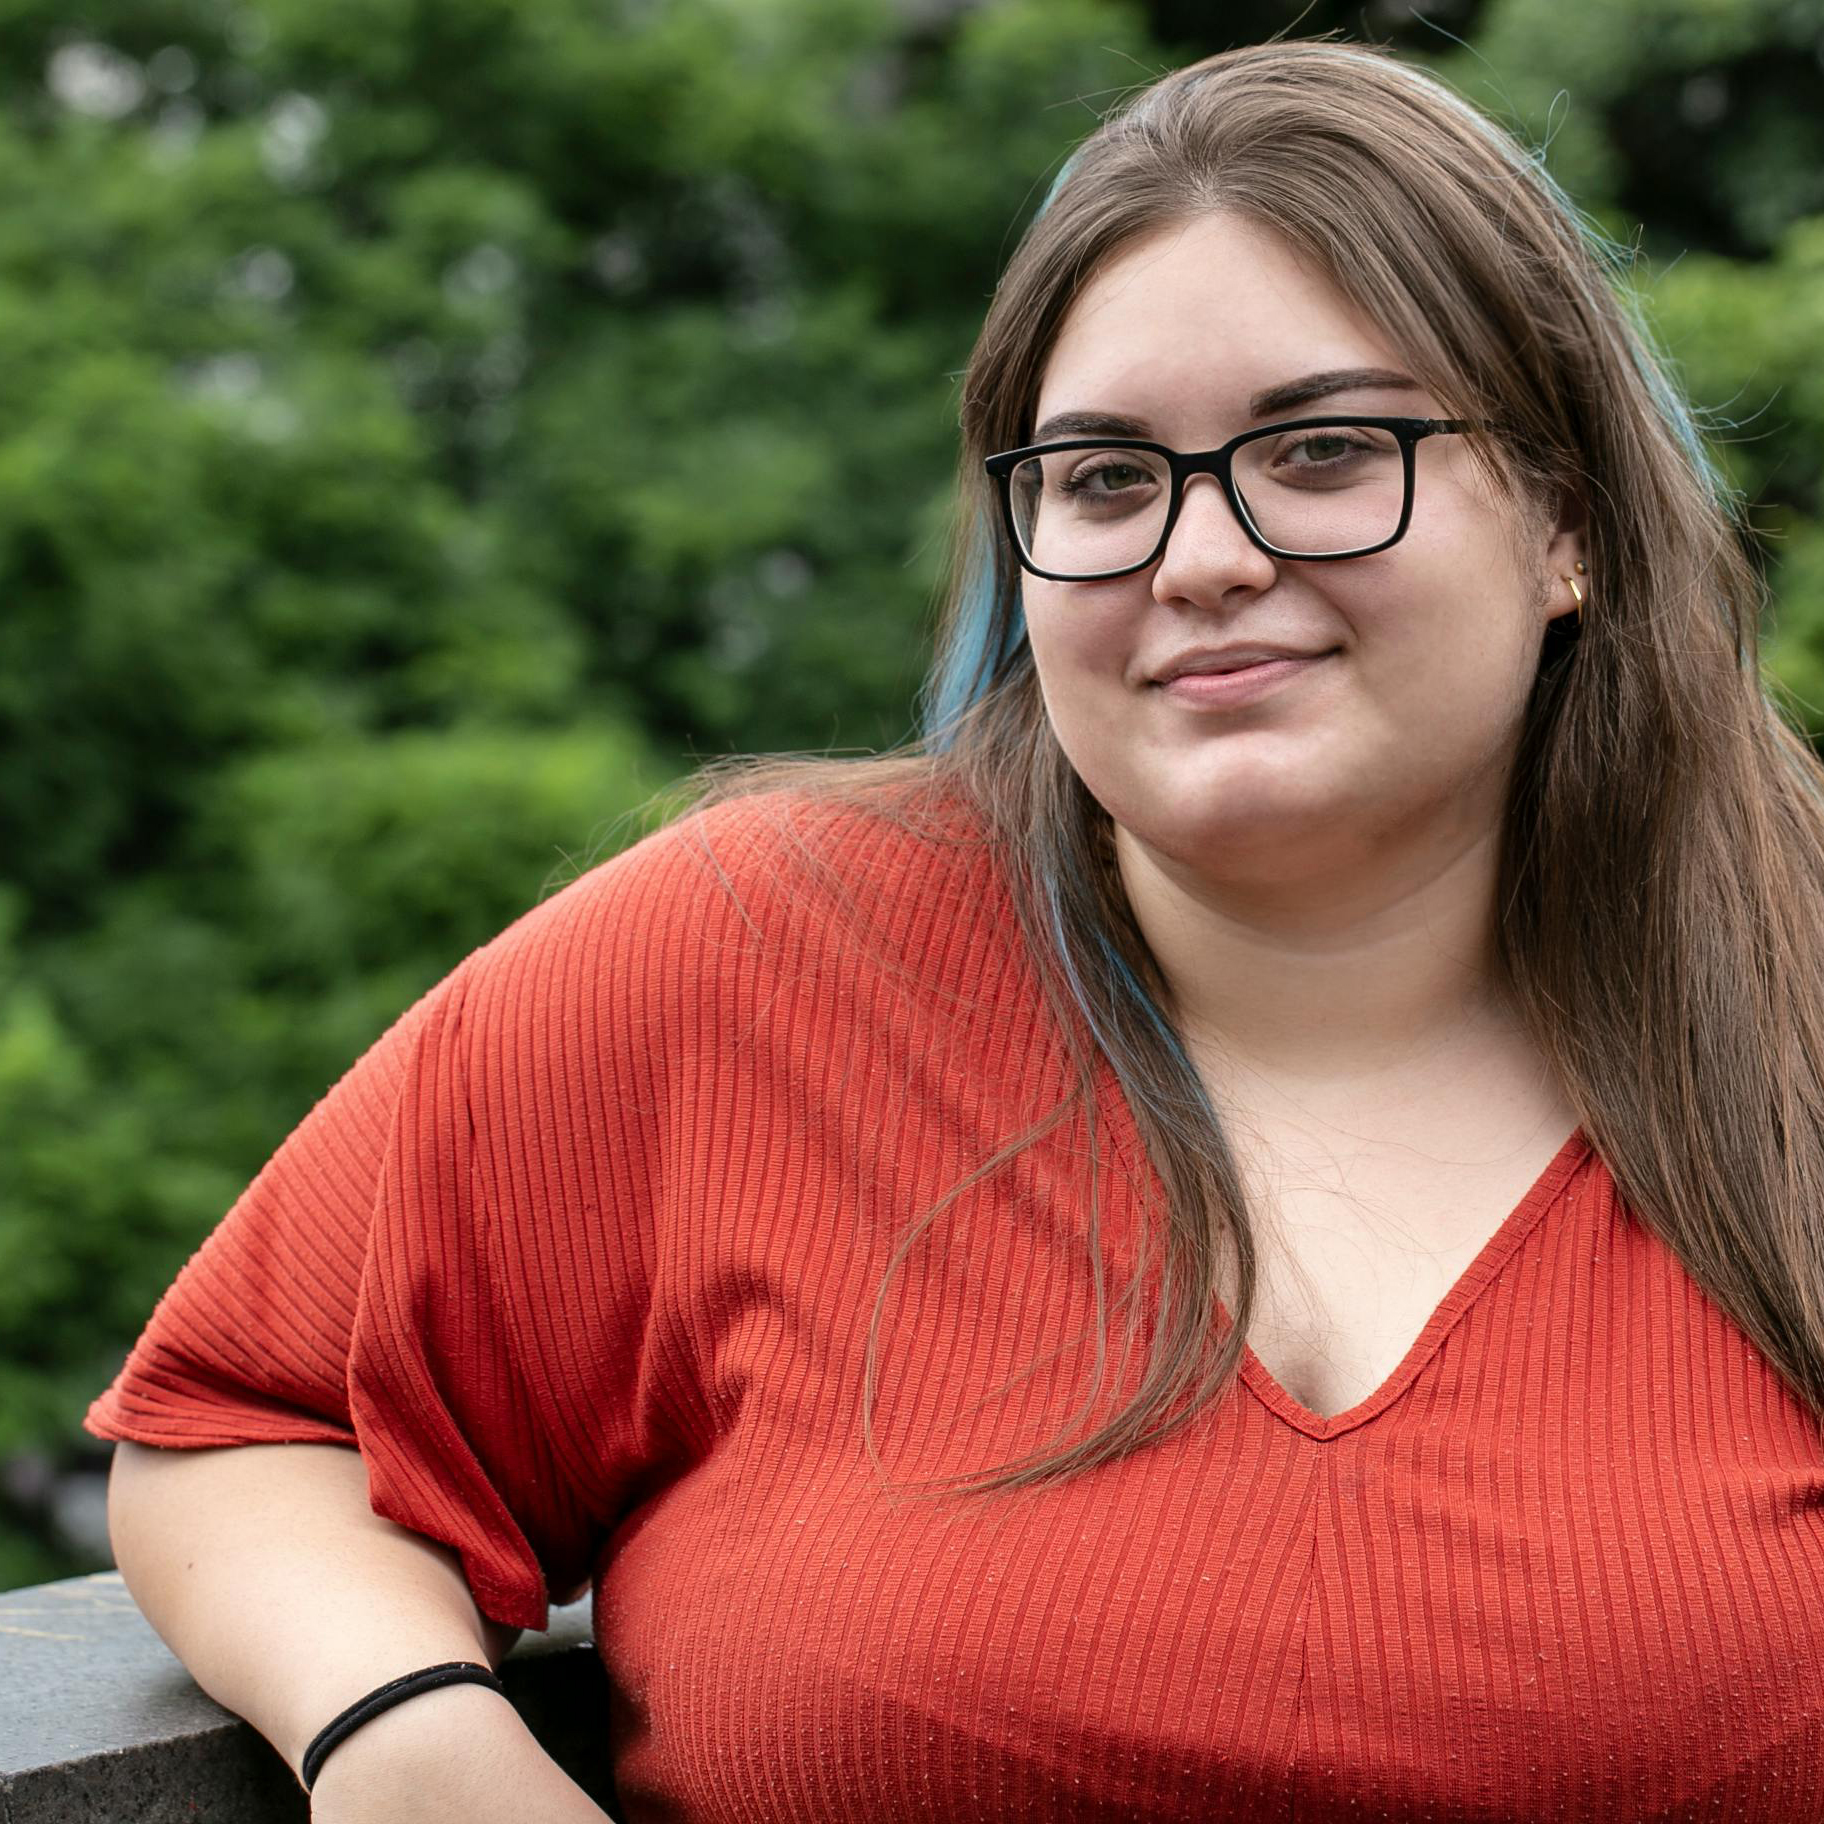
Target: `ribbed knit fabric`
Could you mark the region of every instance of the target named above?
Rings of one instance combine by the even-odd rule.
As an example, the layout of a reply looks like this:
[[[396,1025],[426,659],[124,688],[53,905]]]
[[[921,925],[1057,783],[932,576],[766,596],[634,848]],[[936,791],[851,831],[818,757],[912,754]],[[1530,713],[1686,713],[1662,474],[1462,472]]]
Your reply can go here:
[[[973,1820],[1813,1820],[1824,1816],[1824,1446],[1800,1403],[1618,1196],[1583,1136],[1574,1134],[1369,1400],[1326,1420],[1293,1402],[1250,1354],[1231,1394],[1166,1442],[1043,1493],[938,1502],[885,1495],[861,1444],[864,1344],[877,1288],[908,1225],[1069,1089],[1068,1069],[984,851],[772,797],[695,816],[585,876],[477,952],[395,1026],[303,1122],[176,1281],[89,1428],[161,1446],[325,1439],[359,1444],[379,1512],[458,1548],[483,1610],[526,1627],[594,1579],[596,1632],[613,1693],[603,1732],[629,1824],[880,1824]],[[893,1478],[976,1473],[1043,1444],[1083,1414],[1096,1352],[1088,1215],[1097,1197],[1110,1296],[1125,1283],[1152,1178],[1119,1088],[1104,1071],[1095,1123],[1073,1118],[955,1199],[893,1277],[883,1308],[876,1439]],[[852,898],[790,859],[774,820],[796,818]],[[1099,1420],[1137,1384],[1117,1316]]]

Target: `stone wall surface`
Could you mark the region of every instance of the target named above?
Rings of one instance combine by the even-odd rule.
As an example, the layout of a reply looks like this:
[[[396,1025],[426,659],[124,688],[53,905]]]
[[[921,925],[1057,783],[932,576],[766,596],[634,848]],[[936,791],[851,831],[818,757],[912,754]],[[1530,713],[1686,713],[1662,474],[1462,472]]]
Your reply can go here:
[[[309,1803],[285,1762],[256,1732],[204,1695],[142,1617],[117,1572],[110,1572],[0,1594],[0,1824],[303,1824]],[[591,1646],[587,1599],[553,1613],[548,1633],[523,1636],[502,1671],[509,1695],[547,1751],[604,1807],[615,1810],[605,1738],[608,1703],[606,1680]]]

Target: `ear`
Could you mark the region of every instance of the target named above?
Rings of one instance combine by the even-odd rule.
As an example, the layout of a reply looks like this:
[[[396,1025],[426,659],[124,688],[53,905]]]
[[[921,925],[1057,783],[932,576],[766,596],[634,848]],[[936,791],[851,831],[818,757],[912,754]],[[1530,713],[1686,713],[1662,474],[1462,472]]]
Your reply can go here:
[[[1584,501],[1570,488],[1559,489],[1554,504],[1546,508],[1542,526],[1541,561],[1545,579],[1542,607],[1547,621],[1578,612],[1577,594],[1571,587],[1573,580],[1587,605],[1590,594],[1587,548],[1587,512]]]

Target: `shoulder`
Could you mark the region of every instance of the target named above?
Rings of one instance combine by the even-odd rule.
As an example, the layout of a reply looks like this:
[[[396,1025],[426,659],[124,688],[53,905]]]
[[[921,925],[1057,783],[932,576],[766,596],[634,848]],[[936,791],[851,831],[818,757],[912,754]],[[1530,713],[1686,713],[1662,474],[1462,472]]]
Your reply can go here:
[[[802,967],[818,953],[853,952],[857,942],[902,964],[937,945],[954,942],[960,921],[979,928],[983,942],[1000,946],[1012,937],[1012,922],[996,863],[975,819],[959,804],[919,788],[883,783],[881,788],[833,794],[811,786],[770,789],[729,796],[690,811],[554,892],[472,957],[466,966],[477,983],[543,1004],[609,995],[629,1013],[628,998],[702,982],[788,950]]]
[[[824,895],[836,897],[911,891],[915,896],[994,872],[988,846],[975,820],[956,802],[886,784],[872,791],[838,796],[803,787],[760,791],[717,801],[683,819],[666,832],[679,855],[721,892],[782,907]]]
[[[981,885],[997,873],[978,822],[957,802],[890,783],[866,792],[824,793],[811,786],[765,789],[722,798],[684,815],[571,884],[564,894],[601,913],[634,900],[652,912],[757,922],[842,900],[909,893],[915,900],[936,897],[963,883]]]

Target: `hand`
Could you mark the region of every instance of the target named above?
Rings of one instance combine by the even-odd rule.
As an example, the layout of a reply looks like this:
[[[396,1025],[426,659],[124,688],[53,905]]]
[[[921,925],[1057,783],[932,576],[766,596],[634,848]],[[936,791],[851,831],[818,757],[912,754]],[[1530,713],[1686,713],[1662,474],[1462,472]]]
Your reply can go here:
[[[526,1820],[528,1824],[613,1824],[609,1817],[545,1753],[509,1703],[498,1694],[478,1685],[453,1685],[417,1695],[368,1722],[337,1746],[325,1760],[311,1794],[312,1824],[497,1824],[503,1819]]]

